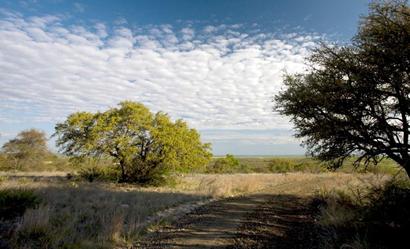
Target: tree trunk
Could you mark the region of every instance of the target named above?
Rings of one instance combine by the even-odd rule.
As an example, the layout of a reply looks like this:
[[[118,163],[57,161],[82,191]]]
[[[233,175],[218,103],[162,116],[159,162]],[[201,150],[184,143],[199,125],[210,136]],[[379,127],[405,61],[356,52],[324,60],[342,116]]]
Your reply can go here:
[[[403,165],[401,165],[404,169],[407,174],[408,178],[410,178],[410,162],[408,162]]]
[[[122,159],[120,159],[120,162],[121,174],[120,182],[126,182],[126,178],[125,165],[125,161]]]

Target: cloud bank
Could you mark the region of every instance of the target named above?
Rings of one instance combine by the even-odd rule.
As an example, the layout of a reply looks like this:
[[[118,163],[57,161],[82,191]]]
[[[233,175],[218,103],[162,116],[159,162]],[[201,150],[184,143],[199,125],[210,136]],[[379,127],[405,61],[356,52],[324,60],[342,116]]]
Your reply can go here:
[[[162,110],[170,114],[172,118],[182,118],[198,129],[219,130],[225,129],[224,132],[208,134],[214,141],[223,140],[227,130],[290,129],[291,125],[287,119],[272,113],[272,96],[281,89],[283,72],[302,72],[305,68],[304,59],[322,37],[317,35],[290,33],[265,33],[242,25],[194,26],[187,24],[183,28],[169,25],[153,25],[141,27],[128,25],[126,21],[116,22],[111,25],[96,22],[91,25],[67,25],[63,16],[24,17],[17,13],[3,12],[0,19],[0,123],[11,125],[15,124],[52,123],[63,120],[68,114],[77,111],[92,111],[103,110],[125,99],[142,102],[154,111]]]

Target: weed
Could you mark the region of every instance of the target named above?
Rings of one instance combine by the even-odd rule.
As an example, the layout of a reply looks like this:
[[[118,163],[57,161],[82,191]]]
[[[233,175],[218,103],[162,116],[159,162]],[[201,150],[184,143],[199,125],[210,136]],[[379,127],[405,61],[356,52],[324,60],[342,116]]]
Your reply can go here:
[[[32,190],[22,189],[0,189],[0,215],[1,219],[13,219],[17,217],[22,216],[27,208],[35,208],[40,203],[40,199]]]
[[[410,212],[408,208],[410,205],[410,182],[407,180],[399,180],[395,179],[384,185],[375,186],[362,190],[366,193],[359,194],[352,192],[330,192],[318,197],[321,201],[316,200],[316,204],[319,203],[319,229],[321,232],[321,243],[323,248],[339,248],[403,248],[407,241],[407,237],[410,231]]]

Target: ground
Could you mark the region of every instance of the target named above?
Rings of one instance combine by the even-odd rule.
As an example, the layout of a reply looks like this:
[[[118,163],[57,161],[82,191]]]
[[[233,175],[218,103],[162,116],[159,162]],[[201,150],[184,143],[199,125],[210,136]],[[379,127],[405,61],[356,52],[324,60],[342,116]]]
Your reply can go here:
[[[132,185],[97,182],[88,183],[74,178],[68,178],[61,174],[48,174],[44,173],[2,174],[0,180],[0,189],[27,190],[32,191],[42,202],[35,208],[28,208],[23,215],[15,220],[12,233],[0,233],[0,241],[10,245],[9,248],[177,248],[273,248],[311,248],[310,235],[313,219],[308,204],[313,194],[335,188],[357,188],[383,179],[373,174],[320,173],[250,174],[192,174],[179,176],[175,185],[160,187],[140,187]]]
[[[314,219],[312,209],[309,204],[313,195],[317,190],[341,181],[333,177],[324,177],[319,175],[294,182],[287,182],[268,187],[257,193],[228,198],[213,202],[196,209],[176,221],[158,227],[152,231],[144,238],[139,246],[143,248],[260,248],[312,248],[316,246],[313,232],[314,228]]]

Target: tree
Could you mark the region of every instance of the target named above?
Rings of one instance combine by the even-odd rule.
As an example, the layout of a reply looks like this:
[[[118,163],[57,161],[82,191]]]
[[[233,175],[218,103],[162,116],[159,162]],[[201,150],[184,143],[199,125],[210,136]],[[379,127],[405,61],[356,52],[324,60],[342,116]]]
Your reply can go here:
[[[296,129],[296,136],[304,139],[304,144],[312,155],[326,161],[330,161],[334,167],[339,167],[344,159],[352,155],[358,155],[357,163],[376,163],[385,157],[391,158],[404,168],[410,177],[409,115],[410,111],[410,9],[405,1],[371,3],[368,16],[362,18],[358,31],[351,44],[344,46],[331,46],[323,45],[312,53],[309,59],[311,67],[307,74],[286,75],[284,79],[286,89],[280,92],[275,98],[275,109],[281,113],[291,117]]]
[[[208,163],[211,157],[210,145],[201,143],[199,133],[194,129],[190,129],[184,121],[180,120],[172,122],[167,114],[160,112],[153,114],[142,104],[124,100],[117,108],[112,108],[104,112],[93,113],[81,112],[71,114],[65,122],[56,125],[54,136],[57,136],[57,144],[63,153],[73,158],[96,157],[108,157],[113,159],[117,164],[121,173],[119,181],[130,182],[149,183],[159,177],[166,171],[182,171],[203,166]]]
[[[8,165],[9,164],[13,164],[12,168],[16,169],[20,169],[25,166],[33,167],[43,162],[46,157],[49,153],[47,146],[47,139],[45,133],[41,131],[35,129],[31,129],[20,132],[15,138],[10,140],[3,145],[1,151],[3,154]]]
[[[209,165],[208,172],[215,173],[224,173],[224,172],[228,173],[232,173],[234,170],[240,166],[240,164],[239,160],[234,157],[234,156],[230,154],[226,154],[226,156],[225,157],[216,159],[214,163],[211,165]]]

